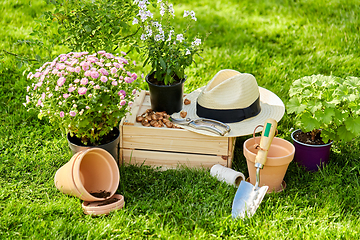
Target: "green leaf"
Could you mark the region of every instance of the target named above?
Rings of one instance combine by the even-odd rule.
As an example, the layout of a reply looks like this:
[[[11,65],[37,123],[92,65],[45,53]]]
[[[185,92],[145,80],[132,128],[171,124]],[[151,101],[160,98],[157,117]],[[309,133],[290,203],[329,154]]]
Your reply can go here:
[[[317,116],[317,120],[318,119],[324,123],[326,124],[330,124],[332,122],[333,118],[335,115],[335,110],[332,108],[325,108],[323,112],[318,112],[319,114],[319,116]]]
[[[356,135],[349,131],[348,131],[345,126],[342,126],[337,129],[337,130],[339,138],[340,139],[341,139],[348,142],[349,141],[351,141],[355,136]]]
[[[358,117],[354,119],[352,118],[350,118],[346,119],[345,124],[347,130],[354,134],[358,136],[359,134],[360,136],[360,117]]]
[[[328,131],[332,129],[326,130],[328,129],[322,129],[321,133],[321,137],[324,142],[326,143],[330,140],[336,140],[336,134],[331,131]]]
[[[293,113],[294,111],[297,115],[298,114],[305,110],[306,109],[306,105],[300,103],[299,99],[296,97],[290,99],[286,106],[287,106],[287,109],[288,113]]]
[[[159,58],[160,64],[164,71],[166,69],[166,65],[165,62],[162,57]]]
[[[311,131],[319,128],[320,124],[311,114],[306,112],[300,118],[301,123],[302,121],[302,125],[305,131]]]
[[[90,33],[92,30],[92,28],[88,25],[87,24],[84,28],[87,33]]]

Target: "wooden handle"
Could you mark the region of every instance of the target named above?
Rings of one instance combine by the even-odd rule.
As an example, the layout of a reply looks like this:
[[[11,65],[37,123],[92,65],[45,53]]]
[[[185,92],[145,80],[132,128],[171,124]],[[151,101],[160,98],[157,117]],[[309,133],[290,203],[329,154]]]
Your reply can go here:
[[[267,119],[264,125],[264,128],[262,132],[260,143],[260,148],[257,154],[255,159],[255,163],[259,163],[263,165],[265,165],[266,159],[267,161],[268,149],[269,149],[275,134],[277,126],[277,124],[276,120],[270,118],[268,119]]]

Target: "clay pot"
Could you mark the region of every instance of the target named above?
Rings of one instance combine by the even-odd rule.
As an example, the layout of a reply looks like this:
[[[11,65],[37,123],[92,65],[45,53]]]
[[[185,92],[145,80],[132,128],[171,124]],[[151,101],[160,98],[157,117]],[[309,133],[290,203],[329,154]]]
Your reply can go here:
[[[260,171],[260,187],[265,185],[269,186],[268,193],[273,192],[279,192],[283,190],[284,186],[283,179],[287,170],[288,166],[293,159],[295,151],[293,144],[285,140],[280,138],[274,137],[271,145],[268,151],[268,155],[267,160],[264,166]],[[260,137],[257,137],[248,139],[244,142],[243,149],[244,156],[246,157],[250,180],[251,184],[255,185],[256,181],[255,157],[258,151],[259,150],[254,148],[255,142],[260,143]]]
[[[104,201],[96,202],[83,201],[82,206],[85,214],[92,215],[101,215],[105,214],[105,215],[114,210],[121,209],[124,205],[124,198],[123,196],[119,194],[115,194],[110,198]],[[117,199],[117,201],[112,203],[111,199]]]
[[[56,172],[54,180],[55,182],[55,186],[62,192],[79,198],[85,201],[102,201],[114,195],[118,187],[120,176],[118,167],[116,162],[112,155],[105,150],[98,148],[92,148],[87,150],[76,153],[69,161]],[[91,194],[103,192],[109,193],[107,197],[97,197]]]

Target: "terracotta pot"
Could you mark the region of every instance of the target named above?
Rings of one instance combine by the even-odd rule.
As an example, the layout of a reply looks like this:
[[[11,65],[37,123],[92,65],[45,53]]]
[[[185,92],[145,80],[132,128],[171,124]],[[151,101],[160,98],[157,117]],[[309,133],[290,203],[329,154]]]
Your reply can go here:
[[[183,88],[186,77],[178,83],[171,85],[157,85],[149,81],[149,78],[151,78],[155,75],[155,71],[154,73],[147,75],[145,79],[148,84],[149,88],[151,107],[155,112],[160,112],[164,111],[170,115],[176,112],[180,112],[183,106]]]
[[[63,166],[56,172],[54,182],[55,180],[55,186],[62,192],[79,198],[85,201],[102,201],[114,195],[118,187],[120,176],[118,167],[116,162],[110,153],[100,148],[90,148],[90,149],[76,153],[70,160],[70,161]],[[108,192],[108,197],[96,197],[90,193],[98,193],[100,192]]]
[[[104,201],[96,202],[83,201],[82,206],[85,214],[92,215],[98,215],[107,214],[112,211],[114,210],[121,209],[124,205],[124,198],[123,196],[119,194],[115,194],[110,198]],[[108,200],[112,200],[113,199],[117,199],[116,203]],[[109,203],[106,202],[109,201]]]
[[[82,142],[76,143],[74,141],[75,138],[70,136],[70,133],[67,134],[67,138],[68,144],[70,148],[74,154],[80,151],[83,151],[95,147],[104,149],[108,151],[115,159],[118,163],[119,158],[118,157],[119,146],[120,140],[120,133],[119,129],[115,127],[113,130],[113,132],[118,136],[113,141],[106,144],[95,146],[88,146],[80,145],[78,144]],[[76,138],[76,140],[80,141],[80,140]]]
[[[283,179],[287,170],[288,166],[293,159],[295,151],[293,144],[285,140],[280,138],[274,137],[274,138],[268,152],[267,160],[264,166],[260,171],[260,182],[259,186],[269,186],[268,192],[278,192],[283,190]],[[256,143],[260,143],[260,137],[257,137],[249,139],[244,142],[243,149],[244,156],[246,157],[250,180],[251,184],[255,185],[256,181],[255,157],[258,151],[254,146],[256,140]]]

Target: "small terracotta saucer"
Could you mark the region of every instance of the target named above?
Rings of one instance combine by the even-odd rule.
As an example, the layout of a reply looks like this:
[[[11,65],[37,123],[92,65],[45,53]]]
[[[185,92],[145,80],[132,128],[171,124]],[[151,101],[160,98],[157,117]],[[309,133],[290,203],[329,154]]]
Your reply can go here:
[[[112,211],[123,208],[124,202],[124,198],[122,195],[118,194],[114,194],[113,196],[108,199],[101,201],[96,201],[92,202],[88,201],[84,201],[82,204],[82,208],[83,208],[85,214],[92,215],[98,215],[107,214]]]
[[[281,184],[281,188],[277,191],[268,191],[267,194],[275,192],[275,193],[279,193],[283,191],[286,187],[287,186],[285,181],[283,180]],[[246,182],[250,182],[250,178],[249,176],[246,180]]]

